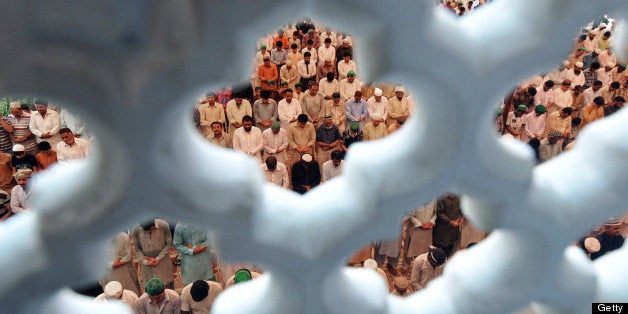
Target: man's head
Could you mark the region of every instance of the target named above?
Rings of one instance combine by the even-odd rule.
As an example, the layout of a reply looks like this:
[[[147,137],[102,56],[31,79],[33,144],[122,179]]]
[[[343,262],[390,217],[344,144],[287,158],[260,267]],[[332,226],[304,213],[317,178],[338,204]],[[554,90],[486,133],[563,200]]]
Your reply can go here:
[[[539,116],[545,113],[546,111],[546,107],[542,105],[537,105],[535,108],[535,113],[538,117]]]
[[[37,144],[37,145],[40,152],[45,155],[48,156],[52,153],[51,146],[49,142],[47,141],[43,141]]]
[[[207,93],[205,97],[202,101],[201,103],[205,104],[206,103],[210,105],[214,105],[215,101],[215,95],[212,93]]]
[[[242,119],[242,126],[246,132],[250,132],[252,128],[253,123],[253,119],[251,116],[247,115],[245,115]]]
[[[288,88],[289,89],[284,90],[284,99],[289,103],[290,103],[293,97],[293,93],[292,89]]]
[[[527,112],[527,106],[524,104],[520,104],[514,112],[515,116],[519,117]]]
[[[276,121],[273,121],[270,127],[273,134],[278,134],[280,130],[281,126],[280,127],[280,122]]]
[[[355,72],[352,70],[351,70],[347,72],[347,81],[349,82],[353,82],[355,78]]]
[[[328,82],[332,82],[334,79],[334,74],[333,72],[329,72],[326,74],[326,78]]]
[[[593,71],[598,70],[601,66],[599,62],[597,61],[593,61],[595,62],[592,62],[590,66],[590,70]]]
[[[276,47],[278,51],[282,51],[283,47],[282,48],[283,44],[282,41],[277,41],[276,43]]]
[[[196,280],[195,283],[194,281],[190,290],[190,294],[194,302],[199,302],[203,300],[208,296],[209,290],[209,285],[206,281],[202,280]]]
[[[612,236],[620,236],[621,230],[621,224],[617,218],[610,218],[605,221],[604,226],[604,230],[607,235]]]
[[[72,132],[69,128],[61,128],[59,131],[61,138],[65,144],[72,146],[75,142],[75,138],[73,133]]]
[[[213,133],[215,137],[220,137],[222,134],[223,130],[222,123],[218,121],[213,121],[210,126]]]
[[[354,94],[354,98],[355,102],[360,102],[362,97],[362,92],[360,90],[356,90]]]
[[[622,86],[621,85],[618,81],[613,81],[609,86],[609,91],[613,91],[618,89]]]
[[[447,255],[441,248],[435,247],[430,247],[428,254],[428,260],[430,264],[434,267],[441,265],[445,262]]]
[[[559,114],[562,119],[563,117],[563,119],[568,117],[572,115],[573,109],[570,107],[565,107],[560,110],[560,114]]]
[[[22,114],[21,103],[17,102],[11,102],[10,105],[10,110],[13,115],[18,118],[22,116]]]
[[[382,98],[383,92],[381,89],[377,88],[374,89],[374,94],[373,94],[375,101],[380,102]]]
[[[573,70],[576,75],[578,75],[580,74],[582,70],[584,65],[583,66],[583,62],[576,62],[574,66],[574,68]]]
[[[297,126],[300,128],[304,128],[308,120],[308,118],[307,114],[302,114],[304,113],[297,115]]]
[[[251,272],[247,269],[244,268],[239,270],[234,274],[234,283],[236,284],[247,281],[251,280],[252,278]]]
[[[372,118],[372,122],[373,126],[377,127],[383,120],[383,118],[378,114],[373,114],[371,118]]]
[[[147,281],[145,288],[145,292],[147,293],[149,298],[151,302],[157,304],[161,304],[165,296],[165,289],[163,281],[160,279],[155,277]]]
[[[234,98],[236,105],[240,106],[241,105],[243,100],[243,96],[244,96],[242,92],[238,91],[239,92],[234,93]]]
[[[599,80],[597,80],[593,82],[592,87],[591,87],[593,91],[596,91],[600,90],[603,85],[603,83]]]
[[[332,95],[332,99],[334,104],[339,104],[340,102],[340,93],[336,92],[335,91]]]
[[[529,87],[526,89],[526,93],[530,96],[532,96],[532,97],[536,95],[537,91],[535,87]]]
[[[331,45],[331,38],[326,38],[324,41],[324,43],[325,47],[329,48]]]
[[[554,144],[558,142],[562,137],[562,135],[559,131],[555,130],[553,130],[548,133],[548,142],[553,145]]]
[[[47,113],[48,105],[48,101],[44,99],[36,99],[35,101],[35,105],[37,110],[41,115],[45,115]]]
[[[268,90],[262,90],[260,93],[260,97],[264,102],[268,102],[269,99],[271,95],[271,92]]]
[[[404,293],[407,291],[410,285],[410,283],[406,277],[402,276],[399,276],[395,278],[394,283],[394,289],[403,294]]]
[[[302,92],[303,88],[303,84],[301,83],[296,83],[295,86],[296,91],[298,92]]]
[[[307,164],[311,163],[313,160],[313,159],[312,155],[311,155],[307,153],[306,153],[302,155],[301,158],[302,161]]]
[[[267,47],[267,46],[266,44],[262,44],[260,45],[260,49],[262,52],[266,51]]]
[[[565,79],[562,83],[560,88],[562,89],[560,90],[566,91],[570,89],[572,83],[571,80],[567,79]]]
[[[298,49],[298,45],[296,43],[292,43],[290,47],[293,52],[296,53]]]
[[[269,171],[274,172],[276,169],[277,164],[277,160],[275,156],[268,156],[265,161],[266,166]]]
[[[593,104],[597,106],[598,107],[600,107],[604,105],[604,101],[605,101],[603,97],[602,96],[598,96],[593,99]]]
[[[25,187],[33,173],[33,171],[29,169],[20,169],[15,173],[14,177],[16,181],[20,186]]]
[[[318,93],[319,87],[319,85],[315,82],[311,82],[311,83],[308,90],[310,95],[313,96],[314,96]]]
[[[625,102],[625,98],[622,96],[617,96],[613,98],[613,107],[616,108],[621,108],[623,107]]]
[[[583,92],[583,86],[578,84],[573,87],[573,91],[574,95],[578,95]]]
[[[403,87],[399,86],[396,86],[394,92],[395,90],[395,94],[398,99],[400,100],[402,99],[405,93],[405,89]]]
[[[156,228],[156,223],[154,218],[153,218],[140,223],[140,227],[142,230],[151,232],[152,231]]]
[[[323,116],[323,124],[326,129],[331,129],[333,124],[332,120],[332,116],[329,114],[327,114]]]
[[[359,124],[355,122],[351,123],[349,128],[351,132],[358,132],[359,130]]]
[[[123,287],[119,281],[109,281],[111,282],[107,283],[104,289],[105,298],[108,300],[120,299],[123,293]]]
[[[312,39],[308,39],[306,43],[308,49],[311,49],[314,43]],[[310,32],[310,34],[313,34],[313,32]]]
[[[333,150],[331,154],[331,158],[333,166],[337,168],[341,164],[342,160],[342,156],[343,154],[341,150]]]
[[[12,151],[15,156],[22,157],[26,154],[25,149],[25,147],[21,144],[16,144],[12,146]]]

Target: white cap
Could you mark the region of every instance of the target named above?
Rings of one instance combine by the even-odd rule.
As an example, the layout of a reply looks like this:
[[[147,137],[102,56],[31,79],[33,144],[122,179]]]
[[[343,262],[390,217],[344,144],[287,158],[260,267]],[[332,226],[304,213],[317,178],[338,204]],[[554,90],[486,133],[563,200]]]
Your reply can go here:
[[[382,96],[383,93],[381,89],[377,88],[375,88],[374,93],[375,96]]]
[[[378,268],[378,266],[377,262],[373,259],[368,259],[364,261],[364,265],[363,268],[372,269],[374,270]]]
[[[371,116],[373,121],[378,121],[382,120],[382,118],[380,114],[374,114]]]
[[[311,162],[313,160],[312,155],[306,153],[301,156],[301,159],[306,162]]]
[[[21,144],[16,144],[12,147],[12,151],[15,152],[23,152],[25,151],[25,147]]]
[[[577,67],[582,68],[583,66],[583,62],[576,62],[575,65]]]
[[[585,247],[587,251],[591,253],[595,253],[599,251],[601,249],[601,245],[598,239],[597,239],[593,237],[589,237],[585,239],[584,244]]]
[[[397,86],[396,88],[395,86],[395,92],[404,92],[405,94],[405,89],[401,86]]]
[[[599,48],[597,48],[594,50],[595,54],[600,54],[601,53],[601,49]]]
[[[123,292],[123,288],[120,282],[116,281],[112,281],[108,283],[107,283],[104,290],[104,293],[107,298],[116,299],[117,299],[121,297]]]

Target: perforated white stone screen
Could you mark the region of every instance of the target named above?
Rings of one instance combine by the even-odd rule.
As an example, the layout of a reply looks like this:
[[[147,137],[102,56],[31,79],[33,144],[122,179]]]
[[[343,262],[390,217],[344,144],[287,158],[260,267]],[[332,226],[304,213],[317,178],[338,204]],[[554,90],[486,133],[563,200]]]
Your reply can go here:
[[[462,20],[436,10],[433,1],[240,1],[32,1],[4,1],[0,6],[0,93],[12,95],[41,95],[63,103],[88,121],[98,137],[98,153],[87,161],[54,169],[46,176],[38,177],[33,187],[33,213],[0,225],[0,270],[0,313],[38,313],[123,312],[109,304],[92,305],[89,300],[59,289],[96,278],[104,265],[104,240],[133,222],[155,216],[202,225],[216,231],[225,258],[257,262],[269,271],[259,280],[237,286],[223,293],[215,305],[215,313],[302,313],[509,312],[539,301],[541,311],[589,312],[591,301],[628,301],[628,252],[624,248],[592,263],[568,245],[591,225],[624,211],[628,184],[628,112],[624,110],[584,131],[574,149],[534,169],[530,153],[522,144],[496,139],[490,130],[490,107],[514,84],[527,76],[554,68],[569,51],[573,34],[590,20],[605,13],[620,18],[628,9],[624,1],[497,0]],[[348,157],[344,175],[302,196],[264,183],[252,159],[205,144],[190,126],[187,105],[203,89],[246,81],[254,39],[285,23],[306,15],[357,36],[361,76],[368,81],[396,81],[410,88],[421,106],[402,130],[380,142],[356,145]],[[483,243],[449,261],[444,274],[423,291],[404,299],[388,295],[385,283],[376,275],[342,267],[348,254],[373,239],[393,237],[400,217],[412,208],[447,190],[464,194],[464,211],[474,224],[493,233]],[[626,31],[615,34],[617,51],[627,57]]]

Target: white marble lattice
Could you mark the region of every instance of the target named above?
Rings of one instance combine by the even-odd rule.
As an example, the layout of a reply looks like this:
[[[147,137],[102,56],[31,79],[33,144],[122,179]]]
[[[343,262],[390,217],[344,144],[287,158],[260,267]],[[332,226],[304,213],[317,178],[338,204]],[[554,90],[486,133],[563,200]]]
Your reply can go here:
[[[0,263],[4,278],[0,286],[0,308],[3,313],[38,313],[121,312],[120,308],[91,306],[86,300],[60,288],[97,277],[104,260],[103,240],[132,222],[156,215],[206,226],[216,231],[225,257],[256,262],[271,271],[260,280],[238,286],[223,293],[215,305],[216,313],[302,313],[509,312],[538,301],[540,311],[588,312],[592,301],[628,301],[626,248],[591,263],[566,245],[595,222],[624,211],[628,186],[628,112],[624,110],[586,130],[573,150],[535,169],[529,152],[517,143],[495,139],[490,130],[490,106],[514,84],[529,75],[551,69],[565,57],[577,27],[602,14],[624,16],[628,9],[623,1],[498,0],[462,20],[435,11],[433,1],[286,1],[53,1],[4,1],[0,6],[0,94],[42,95],[67,105],[87,120],[99,138],[99,153],[88,161],[55,169],[34,182],[34,213],[0,226]],[[189,125],[189,111],[183,105],[204,89],[246,80],[254,39],[282,24],[306,15],[359,37],[357,52],[364,79],[399,82],[410,88],[422,105],[404,129],[381,142],[358,145],[349,155],[345,175],[301,197],[264,183],[253,162],[236,153],[207,146]],[[477,226],[494,231],[486,241],[453,259],[442,276],[422,292],[404,299],[388,296],[383,280],[375,275],[341,267],[347,255],[372,239],[391,237],[399,218],[414,207],[447,190],[464,193],[464,212]],[[617,51],[628,57],[628,43],[619,39]],[[616,38],[628,38],[624,30]]]

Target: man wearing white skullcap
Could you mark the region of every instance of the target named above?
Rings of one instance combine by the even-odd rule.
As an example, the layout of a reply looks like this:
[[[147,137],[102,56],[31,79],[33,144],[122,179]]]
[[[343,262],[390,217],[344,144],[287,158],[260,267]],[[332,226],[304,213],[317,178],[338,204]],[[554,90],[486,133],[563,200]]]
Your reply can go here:
[[[566,77],[567,80],[568,78],[571,82],[571,87],[578,85],[584,86],[585,84],[585,76],[582,70],[583,68],[583,62],[579,61],[575,63],[574,68],[567,72]]]
[[[104,292],[97,296],[93,301],[120,301],[127,304],[132,308],[135,302],[138,298],[137,294],[132,291],[123,288],[119,281],[111,281],[104,287]]]
[[[389,102],[387,97],[383,96],[383,91],[379,88],[375,88],[373,95],[367,101],[367,105],[368,115],[367,122],[372,121],[372,117],[377,114],[385,121],[387,120],[388,116],[388,110]]]
[[[617,218],[610,218],[605,221],[604,226],[604,232],[595,237],[600,242],[600,251],[591,254],[591,259],[594,260],[614,250],[621,248],[624,242],[624,239],[620,233],[621,231],[621,224]]]
[[[395,89],[395,97],[389,98],[388,114],[388,118],[385,124],[389,127],[397,122],[397,118],[402,118],[406,119],[410,114],[410,103],[403,87],[397,86]]]
[[[372,121],[366,124],[363,129],[363,138],[365,141],[369,141],[381,139],[387,135],[387,128],[384,122],[383,124],[384,119],[378,114],[374,114],[372,117]]]

